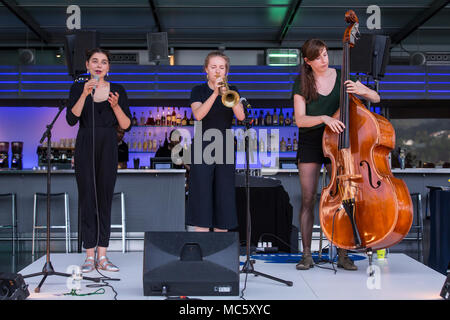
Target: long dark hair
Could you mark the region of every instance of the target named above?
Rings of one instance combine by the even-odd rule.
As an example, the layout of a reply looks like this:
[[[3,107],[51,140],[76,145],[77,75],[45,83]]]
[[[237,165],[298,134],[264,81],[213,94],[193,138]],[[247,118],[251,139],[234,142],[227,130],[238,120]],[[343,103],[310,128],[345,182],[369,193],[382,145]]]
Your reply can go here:
[[[105,55],[107,58],[109,64],[110,62],[110,55],[109,51],[101,48],[93,48],[95,49],[87,50],[86,51],[86,61],[89,61],[92,56],[96,53],[101,53]]]
[[[307,103],[317,99],[318,98],[318,94],[314,77],[313,71],[310,65],[309,65],[303,60],[300,73],[301,75],[300,79],[301,81],[301,92]],[[327,45],[322,40],[316,39],[310,39],[305,42],[301,48],[302,58],[306,58],[311,61],[317,58],[324,47],[327,51],[328,49]]]

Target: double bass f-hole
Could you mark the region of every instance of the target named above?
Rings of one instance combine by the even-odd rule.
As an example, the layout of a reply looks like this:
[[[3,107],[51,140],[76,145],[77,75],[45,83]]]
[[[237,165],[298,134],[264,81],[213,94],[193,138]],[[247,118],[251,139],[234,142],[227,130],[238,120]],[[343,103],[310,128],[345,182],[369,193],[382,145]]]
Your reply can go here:
[[[336,178],[335,189],[336,190],[331,190],[330,192],[330,196],[334,198],[338,193],[339,191],[339,183],[337,179]],[[337,169],[337,175],[340,175],[342,171],[342,166],[339,166]]]
[[[367,168],[369,177],[369,182],[372,188],[375,189],[379,188],[381,185],[381,181],[377,181],[376,184],[377,184],[376,188],[372,182],[372,170],[369,163],[365,160],[364,160],[360,162],[360,166],[362,167],[364,163],[367,164]]]

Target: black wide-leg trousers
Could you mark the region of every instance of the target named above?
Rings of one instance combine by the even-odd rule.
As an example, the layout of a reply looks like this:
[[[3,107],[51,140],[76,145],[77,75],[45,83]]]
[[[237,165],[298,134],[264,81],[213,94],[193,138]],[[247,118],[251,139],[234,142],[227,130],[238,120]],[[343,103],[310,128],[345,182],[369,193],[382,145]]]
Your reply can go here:
[[[112,199],[116,180],[118,163],[117,134],[115,128],[105,127],[95,127],[94,135],[95,139],[93,144],[93,135],[92,128],[80,128],[77,137],[75,151],[75,171],[78,190],[79,206],[81,221],[83,248],[88,249],[98,247],[108,247],[109,243],[111,226],[111,211]],[[97,215],[97,202],[98,204],[98,218]]]

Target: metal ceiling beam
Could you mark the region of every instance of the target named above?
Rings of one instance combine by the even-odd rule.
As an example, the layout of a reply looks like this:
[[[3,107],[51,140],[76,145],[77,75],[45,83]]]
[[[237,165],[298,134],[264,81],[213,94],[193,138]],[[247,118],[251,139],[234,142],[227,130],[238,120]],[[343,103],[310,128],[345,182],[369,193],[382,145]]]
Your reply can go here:
[[[399,31],[391,37],[391,45],[397,45],[426,22],[430,19],[436,14],[450,2],[449,0],[435,0],[428,9],[425,10],[412,19],[412,20]]]
[[[281,44],[286,36],[297,13],[302,2],[302,0],[292,0],[291,4],[285,17],[284,21],[277,39],[280,43]]]
[[[47,44],[51,42],[51,38],[49,33],[42,29],[40,25],[36,21],[27,11],[19,6],[15,0],[0,0],[1,3],[6,7],[20,20],[34,33],[38,36],[40,40]]]
[[[155,4],[154,1],[155,0],[149,0],[149,4],[151,8],[153,18],[157,27],[158,32],[162,32],[162,28],[161,23],[159,17],[157,13],[157,9]]]

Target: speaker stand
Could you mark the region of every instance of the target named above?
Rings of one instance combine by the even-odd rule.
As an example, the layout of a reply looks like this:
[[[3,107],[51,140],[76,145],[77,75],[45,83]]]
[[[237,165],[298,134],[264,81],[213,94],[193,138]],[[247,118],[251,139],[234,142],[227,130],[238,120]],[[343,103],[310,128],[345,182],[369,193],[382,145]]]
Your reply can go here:
[[[247,217],[246,236],[246,260],[240,273],[250,274],[254,274],[256,276],[260,276],[279,282],[286,284],[288,286],[293,286],[293,282],[284,280],[279,278],[256,271],[253,266],[254,262],[250,258],[251,225],[250,202],[250,188],[249,177],[250,173],[249,160],[249,139],[248,135],[245,135],[245,144],[246,164],[245,177],[246,199],[246,213]],[[249,119],[248,110],[246,109],[251,107],[248,103],[246,106],[243,103],[244,107],[245,118],[244,123],[247,131],[251,128],[251,124],[252,120]]]

